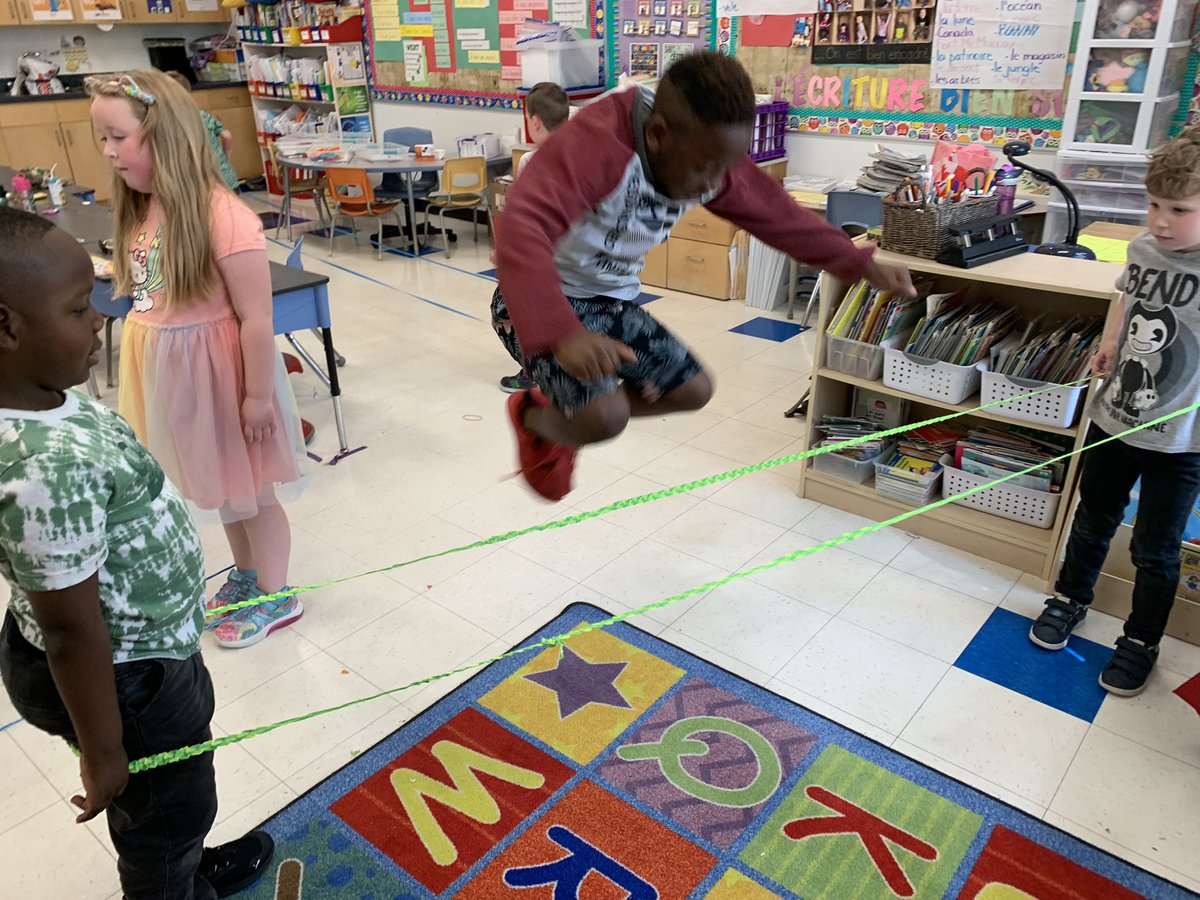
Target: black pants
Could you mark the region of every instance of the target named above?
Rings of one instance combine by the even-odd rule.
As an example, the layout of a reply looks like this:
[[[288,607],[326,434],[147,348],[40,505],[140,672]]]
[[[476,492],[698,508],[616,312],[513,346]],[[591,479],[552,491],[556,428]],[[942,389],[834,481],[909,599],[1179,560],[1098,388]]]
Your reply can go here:
[[[1080,500],[1067,544],[1064,563],[1055,586],[1056,594],[1089,605],[1094,598],[1094,588],[1112,539],[1121,522],[1135,480],[1141,479],[1139,504],[1131,544],[1131,558],[1137,570],[1132,599],[1132,610],[1124,629],[1126,636],[1154,646],[1162,638],[1175,597],[1180,571],[1180,547],[1186,523],[1200,491],[1200,453],[1166,453],[1136,448],[1115,439],[1085,452],[1080,483]],[[1089,444],[1108,436],[1093,424],[1085,442]]]
[[[127,900],[215,900],[216,892],[197,872],[205,838],[215,819],[217,800],[212,752],[130,776],[127,788],[106,810],[111,839],[117,852],[121,885]],[[213,687],[199,652],[186,660],[151,659],[115,665],[116,686],[123,723],[123,746],[130,760],[207,740],[211,737],[209,725],[215,706]],[[25,640],[9,612],[0,631],[0,675],[15,708],[31,725],[76,744],[73,726],[53,680],[45,654]]]

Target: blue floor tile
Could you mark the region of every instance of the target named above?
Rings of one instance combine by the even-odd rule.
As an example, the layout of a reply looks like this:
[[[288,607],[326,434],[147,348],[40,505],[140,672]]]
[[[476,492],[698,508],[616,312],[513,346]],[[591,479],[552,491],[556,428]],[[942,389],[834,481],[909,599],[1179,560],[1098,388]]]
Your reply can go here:
[[[497,275],[497,269],[492,268],[477,273],[483,276],[491,278],[495,278]]]
[[[809,326],[803,326],[788,322],[766,317],[757,317],[729,330],[734,333],[757,337],[779,342],[785,341],[807,330]]]
[[[956,667],[1085,721],[1092,722],[1107,694],[1098,684],[1099,674],[1111,658],[1112,648],[1076,636],[1072,637],[1064,650],[1052,652],[1041,649],[1030,642],[1027,635],[1033,620],[997,607],[955,663]]]
[[[661,299],[660,295],[655,295],[644,292],[641,292],[638,297],[631,301],[635,304],[640,306],[658,299]]]

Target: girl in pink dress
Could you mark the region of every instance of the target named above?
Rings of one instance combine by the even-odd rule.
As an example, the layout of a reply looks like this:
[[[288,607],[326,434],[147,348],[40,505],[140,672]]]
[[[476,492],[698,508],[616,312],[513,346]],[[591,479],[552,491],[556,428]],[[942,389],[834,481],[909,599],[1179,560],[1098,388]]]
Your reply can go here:
[[[134,299],[121,336],[119,411],[196,510],[220,515],[236,566],[208,609],[276,593],[286,587],[291,528],[280,501],[297,496],[305,481],[305,453],[296,406],[273,335],[270,275],[264,235],[258,218],[222,182],[192,97],[159,70],[142,70],[112,80],[90,79],[91,117],[105,156],[114,169],[113,207],[115,215],[114,290]],[[253,644],[303,615],[297,596],[259,603],[219,618],[214,628],[218,642],[233,648]]]

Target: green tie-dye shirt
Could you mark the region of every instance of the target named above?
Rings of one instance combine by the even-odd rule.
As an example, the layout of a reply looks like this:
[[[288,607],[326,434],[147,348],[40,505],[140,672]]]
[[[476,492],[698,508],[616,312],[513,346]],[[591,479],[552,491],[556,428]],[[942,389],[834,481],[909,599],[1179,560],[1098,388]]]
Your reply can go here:
[[[122,418],[107,408],[73,391],[59,408],[40,412],[0,409],[0,572],[13,588],[9,607],[26,639],[44,650],[43,636],[34,619],[26,591],[54,591],[74,586],[98,571],[101,610],[111,635],[114,663],[152,657],[184,659],[197,652],[203,621],[203,559],[196,528],[180,495]]]

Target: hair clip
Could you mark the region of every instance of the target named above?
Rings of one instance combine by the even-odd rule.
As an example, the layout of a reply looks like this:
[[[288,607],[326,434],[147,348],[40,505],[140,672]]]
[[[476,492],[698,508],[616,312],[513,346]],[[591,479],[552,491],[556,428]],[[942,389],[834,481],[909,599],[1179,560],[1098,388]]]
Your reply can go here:
[[[93,76],[88,77],[85,81],[85,88],[91,93],[103,93],[107,89],[114,88],[130,98],[149,106],[154,105],[157,101],[156,95],[144,91],[130,75],[122,75],[119,79],[105,81]]]

